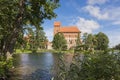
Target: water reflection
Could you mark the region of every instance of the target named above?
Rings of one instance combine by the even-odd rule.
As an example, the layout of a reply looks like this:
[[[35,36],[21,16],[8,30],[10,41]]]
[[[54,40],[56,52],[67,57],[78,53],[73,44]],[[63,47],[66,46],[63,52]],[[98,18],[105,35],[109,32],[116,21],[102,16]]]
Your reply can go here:
[[[31,54],[18,54],[14,56],[15,58],[14,66],[15,66],[14,72],[14,76],[9,80],[51,80],[51,77],[52,79],[54,72],[52,71],[56,71],[54,67],[54,66],[58,66],[56,64],[58,60],[58,58],[57,54],[53,54],[48,52],[49,53],[41,53],[33,54],[35,53]],[[72,60],[70,56],[68,55],[66,55],[65,58],[66,58],[68,62],[65,63],[68,63]]]

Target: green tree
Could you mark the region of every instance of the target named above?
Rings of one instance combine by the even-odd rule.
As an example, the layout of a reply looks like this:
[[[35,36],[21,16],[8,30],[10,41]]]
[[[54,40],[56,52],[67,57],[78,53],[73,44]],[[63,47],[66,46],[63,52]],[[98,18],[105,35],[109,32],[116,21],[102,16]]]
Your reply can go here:
[[[86,39],[85,45],[86,45],[87,50],[93,48],[93,37],[95,37],[91,34],[88,34],[87,38]]]
[[[81,68],[79,68],[80,72],[78,73],[79,77],[79,80],[113,80],[111,79],[115,80],[119,80],[120,79],[119,75],[120,77],[119,73],[120,75],[120,69],[117,67],[120,67],[119,63],[119,59],[118,56],[120,55],[116,55],[113,53],[114,54],[109,54],[109,52],[98,52],[100,53],[90,54],[85,54],[83,60],[81,64]]]
[[[85,44],[87,39],[88,33],[84,33],[82,39],[83,40],[82,43]]]
[[[38,48],[42,49],[46,48],[46,45],[47,39],[45,35],[45,31],[44,33],[43,29],[39,28],[41,29],[37,29],[35,30],[31,28],[29,28],[25,31],[28,32],[25,34],[29,37],[29,41],[25,44],[24,45],[24,46],[28,46],[27,49],[29,49],[33,52],[35,52],[39,49]]]
[[[38,39],[37,37],[38,41],[39,45],[38,45],[40,49],[45,49],[48,41],[46,35],[45,37],[45,32],[43,30],[39,30],[38,35]]]
[[[80,34],[79,32],[76,42],[76,46],[80,46],[81,45]]]
[[[79,53],[75,53],[72,60],[73,60],[69,68],[65,66],[65,65],[64,57],[63,56],[59,67],[58,68],[60,69],[60,73],[59,71],[58,76],[60,75],[61,76],[60,79],[59,76],[57,80],[61,80],[61,77],[62,77],[62,80],[119,80],[120,78],[120,67],[119,69],[120,65],[119,63],[120,59],[120,53],[115,54],[113,53],[110,54],[109,52],[105,51],[103,52],[97,52],[93,54],[90,51],[89,54],[83,53],[84,52]]]
[[[99,32],[96,36],[95,34],[97,42],[96,49],[99,50],[106,50],[108,47],[109,40],[106,34],[105,34],[101,32]]]
[[[87,50],[87,45],[86,45],[88,34],[89,33],[84,33],[82,39],[82,45],[84,46],[82,46],[84,50]]]
[[[83,36],[83,41],[84,49],[87,50],[92,50],[90,49],[94,48],[94,35],[86,33],[84,33]]]
[[[119,50],[120,50],[120,44],[119,44],[115,46],[114,49]]]
[[[66,50],[67,48],[67,43],[65,39],[63,34],[62,33],[59,33],[55,34],[54,38],[52,43],[53,43],[52,47],[55,49],[60,50]]]
[[[36,29],[38,29],[43,22],[44,19],[53,19],[51,18],[56,17],[56,14],[54,12],[54,8],[55,10],[58,6],[58,1],[60,0],[0,0],[0,31],[1,35],[0,39],[0,43],[3,43],[1,44],[0,45],[0,54],[2,55],[6,55],[7,52],[12,53],[13,53],[13,52],[17,39],[22,32],[23,34],[24,26],[28,27],[29,26],[35,26]]]

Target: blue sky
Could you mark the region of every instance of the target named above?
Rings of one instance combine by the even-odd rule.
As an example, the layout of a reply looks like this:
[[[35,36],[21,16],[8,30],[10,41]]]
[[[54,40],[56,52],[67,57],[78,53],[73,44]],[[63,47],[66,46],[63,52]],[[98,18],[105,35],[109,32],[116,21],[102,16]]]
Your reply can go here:
[[[46,34],[47,38],[48,36],[49,41],[52,41],[53,37],[53,25],[54,21],[60,21],[62,24],[62,26],[68,26],[73,25],[77,26],[82,33],[86,33],[84,32],[95,34],[99,32],[104,32],[108,37],[110,41],[109,43],[110,47],[112,47],[119,43],[120,43],[120,0],[60,0],[60,7],[55,10],[55,12],[57,15],[57,17],[51,20],[45,20],[44,24],[42,25]]]

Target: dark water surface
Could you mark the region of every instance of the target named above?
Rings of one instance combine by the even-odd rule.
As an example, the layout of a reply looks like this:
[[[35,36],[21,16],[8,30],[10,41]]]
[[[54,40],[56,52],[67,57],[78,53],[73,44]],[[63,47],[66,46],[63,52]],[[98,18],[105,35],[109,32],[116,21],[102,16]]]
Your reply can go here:
[[[56,64],[58,60],[58,58],[57,54],[53,54],[48,52],[44,53],[40,53],[24,54],[17,54],[13,57],[15,58],[14,64],[15,68],[13,69],[13,73],[14,73],[10,80],[51,80],[52,76],[53,78],[56,70],[55,67],[57,67],[57,64]],[[69,63],[72,59],[71,55],[67,55],[65,59],[66,59],[66,63]]]

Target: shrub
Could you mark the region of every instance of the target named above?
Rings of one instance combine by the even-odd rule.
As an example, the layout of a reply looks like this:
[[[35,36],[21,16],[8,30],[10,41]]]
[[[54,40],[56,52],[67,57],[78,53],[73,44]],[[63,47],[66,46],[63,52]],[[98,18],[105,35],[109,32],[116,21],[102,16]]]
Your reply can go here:
[[[12,68],[13,64],[13,59],[12,58],[8,60],[4,60],[4,58],[2,57],[0,57],[0,78],[6,78],[8,74],[9,69]]]
[[[79,53],[75,53],[72,64],[70,66],[69,71],[62,70],[64,71],[60,73],[66,73],[67,75],[62,74],[65,76],[63,80],[120,80],[120,53],[114,54],[116,53],[112,53],[105,51],[103,52],[97,52],[93,54],[90,51],[89,54],[85,54],[87,53],[83,54],[82,52],[82,55],[79,51]]]

